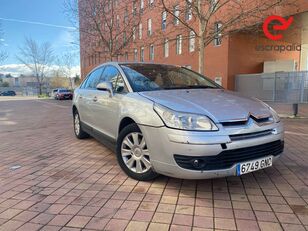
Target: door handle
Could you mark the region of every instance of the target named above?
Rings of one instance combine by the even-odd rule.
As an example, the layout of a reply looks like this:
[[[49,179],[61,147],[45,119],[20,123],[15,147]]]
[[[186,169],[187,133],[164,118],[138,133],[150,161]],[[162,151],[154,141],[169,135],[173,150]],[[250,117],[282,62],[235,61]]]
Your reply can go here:
[[[95,102],[97,102],[97,100],[98,100],[96,96],[93,98],[94,103]]]

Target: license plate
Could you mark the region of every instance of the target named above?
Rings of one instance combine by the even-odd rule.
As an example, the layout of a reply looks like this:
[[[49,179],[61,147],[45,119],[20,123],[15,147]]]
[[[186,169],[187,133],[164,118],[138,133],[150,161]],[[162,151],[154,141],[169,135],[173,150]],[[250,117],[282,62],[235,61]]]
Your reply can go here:
[[[250,161],[242,163],[239,163],[237,166],[237,175],[239,176],[245,174],[262,169],[272,166],[272,162],[273,158],[272,156],[269,156],[255,160]]]

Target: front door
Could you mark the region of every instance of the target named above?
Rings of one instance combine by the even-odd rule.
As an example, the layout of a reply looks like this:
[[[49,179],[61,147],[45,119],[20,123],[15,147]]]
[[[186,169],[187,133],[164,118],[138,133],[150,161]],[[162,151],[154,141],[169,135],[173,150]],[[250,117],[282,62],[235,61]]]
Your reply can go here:
[[[95,96],[97,101],[93,103],[91,107],[93,112],[93,122],[94,128],[108,136],[115,139],[117,135],[119,122],[120,118],[120,106],[122,99],[125,95],[127,93],[127,89],[124,82],[122,77],[119,71],[116,67],[109,65],[111,66],[107,66],[103,72],[100,82],[111,82],[113,86],[113,91],[114,95],[112,97],[109,92],[105,91],[96,91]]]

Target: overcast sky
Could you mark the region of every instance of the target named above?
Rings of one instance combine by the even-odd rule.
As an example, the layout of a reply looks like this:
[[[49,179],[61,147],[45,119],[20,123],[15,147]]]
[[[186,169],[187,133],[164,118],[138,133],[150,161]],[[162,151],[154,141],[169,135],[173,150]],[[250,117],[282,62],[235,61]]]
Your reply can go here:
[[[78,46],[76,46],[76,31],[64,13],[63,0],[0,0],[0,23],[4,32],[4,37],[2,42],[1,49],[5,49],[9,54],[9,58],[0,67],[0,73],[6,73],[10,72],[15,75],[17,75],[22,72],[28,72],[19,62],[16,58],[16,54],[18,53],[18,49],[23,43],[25,37],[30,37],[41,43],[45,42],[49,42],[53,47],[56,55],[60,55],[69,51],[76,53],[76,66],[75,70],[79,73],[79,53]]]

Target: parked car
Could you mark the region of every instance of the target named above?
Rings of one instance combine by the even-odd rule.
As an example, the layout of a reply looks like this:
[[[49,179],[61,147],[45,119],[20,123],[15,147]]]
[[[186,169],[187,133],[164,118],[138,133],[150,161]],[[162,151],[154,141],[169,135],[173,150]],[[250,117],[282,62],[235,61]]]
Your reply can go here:
[[[60,88],[62,89],[57,89],[57,91],[53,92],[54,96],[55,99],[58,100],[63,100],[68,99],[72,100],[73,98],[73,94],[70,90],[66,89],[64,89]]]
[[[54,89],[53,88],[51,92],[50,93],[50,97],[54,98],[54,100],[57,92],[58,92],[58,88]]]
[[[195,72],[183,67],[157,64],[135,63],[124,63],[110,62],[102,65],[93,70],[74,93],[73,105],[74,131],[77,138],[82,139],[90,135],[103,142],[115,145],[118,163],[127,175],[138,180],[150,180],[161,174],[173,177],[189,179],[199,179],[241,175],[272,166],[273,162],[279,158],[284,148],[284,129],[279,117],[273,109],[264,103],[256,99],[242,97],[238,94],[224,89],[211,80]]]
[[[1,96],[16,96],[16,92],[11,90],[7,91],[5,91],[0,93]]]

